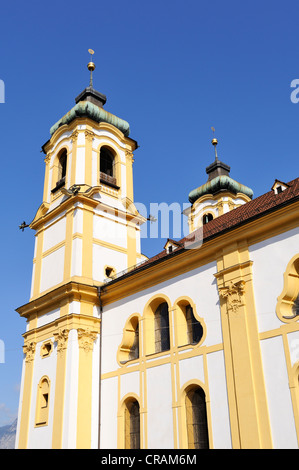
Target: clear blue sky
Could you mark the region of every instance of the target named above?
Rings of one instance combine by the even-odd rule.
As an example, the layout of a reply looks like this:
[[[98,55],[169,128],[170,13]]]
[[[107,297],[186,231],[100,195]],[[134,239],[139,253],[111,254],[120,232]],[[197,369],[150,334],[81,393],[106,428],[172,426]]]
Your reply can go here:
[[[298,176],[299,134],[299,105],[291,102],[291,82],[299,77],[299,7],[297,1],[231,1],[173,0],[81,1],[8,1],[1,7],[0,52],[0,78],[5,84],[5,103],[0,103],[0,133],[2,215],[0,232],[2,252],[1,274],[2,300],[0,338],[5,343],[5,363],[0,363],[0,426],[12,421],[17,411],[22,358],[23,333],[27,326],[14,310],[29,301],[34,239],[34,233],[30,229],[20,232],[18,226],[22,221],[31,222],[42,200],[44,165],[41,147],[49,138],[49,128],[75,104],[74,99],[88,85],[89,77],[86,65],[89,59],[88,48],[95,49],[94,87],[108,97],[105,109],[130,122],[131,136],[141,147],[136,151],[134,168],[135,200],[148,206],[152,202],[187,203],[189,191],[206,182],[205,168],[214,158],[211,142],[211,126],[215,127],[219,142],[218,151],[220,159],[231,166],[231,177],[253,189],[255,197],[270,190],[275,178],[288,181]],[[143,240],[143,252],[150,256],[161,250],[166,240]]]

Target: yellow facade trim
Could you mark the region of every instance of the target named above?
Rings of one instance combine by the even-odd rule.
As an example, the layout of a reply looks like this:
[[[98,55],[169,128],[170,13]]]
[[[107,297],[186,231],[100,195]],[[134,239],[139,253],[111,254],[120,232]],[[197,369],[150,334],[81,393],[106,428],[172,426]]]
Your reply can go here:
[[[51,382],[48,376],[43,376],[40,380],[37,387],[36,403],[35,420],[35,427],[48,426],[49,412],[50,398]]]
[[[78,282],[71,281],[62,285],[39,297],[20,307],[16,310],[20,316],[27,318],[29,322],[32,318],[34,319],[59,307],[66,302],[70,303],[75,300],[79,301],[84,300],[95,303],[93,305],[99,305],[99,301],[97,287],[92,284],[85,284]],[[25,335],[29,333],[26,331]]]
[[[40,232],[36,234],[37,239],[36,241],[37,245],[36,246],[35,267],[34,271],[33,288],[32,296],[33,298],[38,296],[40,292],[40,282],[41,276],[42,262],[43,240],[43,232]]]
[[[193,301],[188,297],[179,297],[172,305],[168,297],[159,293],[150,298],[143,310],[143,317],[138,313],[134,313],[128,318],[124,327],[122,341],[118,350],[118,360],[120,367],[117,369],[108,373],[102,374],[101,381],[113,377],[118,377],[118,395],[119,399],[118,408],[118,426],[123,426],[121,410],[124,401],[130,394],[125,397],[121,397],[121,376],[135,372],[139,372],[140,390],[140,397],[139,401],[140,405],[141,433],[144,437],[141,448],[147,448],[148,442],[147,419],[147,370],[156,367],[169,364],[171,373],[172,406],[173,424],[174,448],[184,448],[186,443],[184,439],[185,425],[181,412],[180,389],[181,391],[179,361],[193,357],[202,356],[203,360],[205,382],[204,391],[208,390],[208,379],[207,354],[218,351],[223,351],[223,344],[219,344],[210,346],[205,346],[202,341],[196,345],[190,344],[182,346],[178,346],[177,333],[178,329],[177,320],[176,309],[182,302],[189,303],[196,313],[196,307]],[[148,345],[152,340],[152,336],[149,330],[148,322],[159,303],[167,301],[169,309],[170,349],[159,353],[147,352],[149,347]],[[139,320],[139,358],[121,363],[119,354],[124,346],[129,349],[132,342],[131,332],[135,329],[130,325],[133,319]],[[122,449],[123,441],[123,430],[118,427],[118,446]],[[208,393],[206,393],[207,399],[207,413],[211,424],[211,413]],[[213,444],[211,425],[209,423],[209,432],[210,448]],[[193,385],[197,381],[192,381]]]
[[[255,306],[252,268],[246,243],[235,243],[223,249],[222,256],[218,258],[218,271],[216,275],[220,297],[220,304],[224,346],[229,406],[231,420],[233,448],[272,448],[271,432],[265,387]]]
[[[18,449],[26,449],[28,443],[29,421],[31,409],[32,385],[33,373],[34,361],[34,357],[30,360],[26,360],[29,358],[26,358],[25,363],[24,381],[23,386],[22,403],[20,423]],[[35,345],[34,350],[35,352]]]
[[[53,419],[52,446],[53,449],[57,448],[58,449],[62,447],[63,420],[64,402],[65,392],[66,370],[66,364],[67,348],[69,329],[61,329],[56,333],[54,333],[54,337],[57,344],[57,364],[56,368],[55,391],[54,416]]]
[[[179,252],[174,256],[167,257],[159,262],[159,267],[157,270],[157,264],[150,265],[144,271],[140,270],[133,274],[123,279],[118,279],[117,283],[111,283],[105,287],[101,294],[103,305],[107,305],[123,298],[134,294],[140,291],[158,284],[172,278],[174,271],[177,276],[185,273],[204,265],[215,261],[215,254],[220,253],[231,245],[231,239],[241,242],[243,241],[248,247],[257,243],[285,232],[297,226],[298,220],[299,203],[298,201],[279,210],[264,215],[262,224],[260,217],[254,220],[220,235],[203,243],[201,247],[197,249],[190,249]]]
[[[294,322],[298,322],[298,316],[292,311],[293,309],[294,303],[297,298],[299,294],[299,253],[297,253],[289,262],[284,273],[284,278],[283,291],[279,296],[277,300],[276,313],[280,321],[285,323]]]
[[[78,331],[79,353],[78,389],[77,427],[77,448],[82,449],[90,448],[91,444],[91,429],[92,393],[92,369],[93,347],[95,341],[99,333],[97,329],[81,328]]]

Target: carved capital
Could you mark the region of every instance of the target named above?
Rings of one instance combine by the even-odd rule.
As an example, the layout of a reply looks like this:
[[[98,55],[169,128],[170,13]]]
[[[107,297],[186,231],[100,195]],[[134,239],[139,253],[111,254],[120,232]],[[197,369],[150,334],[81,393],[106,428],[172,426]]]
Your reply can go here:
[[[97,337],[97,331],[93,331],[88,328],[86,329],[79,328],[78,331],[78,336],[79,348],[83,349],[87,353],[93,350],[93,344]]]
[[[234,284],[231,280],[228,285],[228,286],[220,288],[219,290],[220,294],[220,296],[226,300],[227,304],[227,310],[231,310],[235,313],[237,312],[239,308],[243,305],[243,295],[245,291],[245,281],[242,280],[235,283]]]
[[[134,162],[134,157],[132,152],[128,150],[125,151],[126,159],[127,159],[133,162],[132,163]]]
[[[76,129],[72,134],[71,136],[71,140],[74,144],[76,142],[78,137],[79,133]]]
[[[60,329],[58,333],[54,333],[54,338],[56,343],[57,341],[57,353],[59,354],[67,348],[67,343],[68,339],[69,331],[68,329],[64,329],[62,330]]]
[[[31,362],[35,359],[34,358],[36,347],[36,343],[34,342],[29,342],[24,344],[23,349],[24,354],[26,355],[25,362]]]
[[[94,132],[93,132],[89,130],[85,130],[85,139],[89,141],[93,141],[92,140],[95,136]]]

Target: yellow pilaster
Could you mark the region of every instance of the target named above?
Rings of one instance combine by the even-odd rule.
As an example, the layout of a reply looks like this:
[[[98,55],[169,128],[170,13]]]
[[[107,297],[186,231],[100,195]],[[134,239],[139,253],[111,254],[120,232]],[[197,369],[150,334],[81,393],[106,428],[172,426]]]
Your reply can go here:
[[[79,363],[78,386],[78,400],[77,423],[77,448],[82,449],[86,449],[91,447],[91,422],[92,400],[92,366],[93,346],[97,336],[97,332],[86,329],[79,328],[78,331],[79,353]]]
[[[128,224],[127,229],[127,251],[128,263],[128,267],[130,267],[135,265],[137,261],[136,252],[136,231],[135,227]]]
[[[70,183],[70,187],[74,185],[76,180],[76,168],[77,150],[77,146],[78,132],[79,131],[75,130],[72,135],[72,159],[71,172]]]
[[[64,266],[64,277],[63,275],[64,281],[65,281],[69,280],[71,276],[71,267],[72,255],[73,233],[73,224],[74,208],[72,208],[67,212],[66,217],[66,232],[65,245]]]
[[[86,130],[85,131],[85,184],[91,186],[92,182],[92,142],[94,135],[92,129],[88,126]]]
[[[82,244],[83,242],[82,249],[82,276],[87,278],[92,279],[92,262],[93,256],[92,258],[93,244],[93,212],[87,207],[85,207],[83,213],[83,237]]]
[[[19,437],[19,441],[18,446],[21,450],[27,448],[29,425],[29,420],[31,408],[32,383],[33,373],[33,368],[35,352],[35,342],[26,342],[23,349],[26,355],[25,364],[25,373],[23,389],[23,394],[21,415]]]
[[[37,245],[36,246],[35,267],[33,285],[33,298],[37,297],[40,292],[41,269],[42,265],[42,259],[43,241],[44,231],[42,230],[36,234],[37,239],[36,241]]]
[[[49,176],[50,162],[51,154],[48,154],[44,161],[45,161],[46,166],[45,167],[45,175],[44,188],[43,197],[43,201],[47,201],[48,199],[48,194]]]
[[[55,398],[54,409],[52,441],[52,448],[60,449],[62,446],[63,420],[64,402],[65,383],[66,367],[67,342],[69,331],[68,329],[61,329],[59,332],[54,334],[55,340],[57,343],[57,360],[56,375]]]
[[[252,263],[249,259],[248,248],[244,245],[239,247],[235,244],[229,247],[218,260],[218,271],[216,275],[220,297],[221,313],[223,330],[224,350],[226,358],[226,367],[233,447],[238,448],[272,448],[271,434],[262,365],[255,306],[253,286]]]
[[[130,151],[126,151],[126,192],[127,198],[131,200],[132,201],[134,200],[133,189],[133,155]]]

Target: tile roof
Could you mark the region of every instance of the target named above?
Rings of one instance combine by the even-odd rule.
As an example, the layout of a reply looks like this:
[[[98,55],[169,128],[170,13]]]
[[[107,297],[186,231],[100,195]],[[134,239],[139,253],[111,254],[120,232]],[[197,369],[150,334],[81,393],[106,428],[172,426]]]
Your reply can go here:
[[[174,255],[185,250],[186,243],[193,243],[197,240],[204,242],[211,238],[215,237],[228,230],[235,228],[240,225],[247,223],[270,212],[278,209],[299,199],[299,177],[285,184],[289,187],[277,195],[272,189],[268,192],[230,211],[212,220],[187,236],[176,242],[180,245],[179,247],[169,254],[166,249],[157,254],[124,273],[118,273],[122,276],[127,274],[130,275],[137,271],[141,270],[163,259]],[[114,280],[119,278],[118,274]]]

